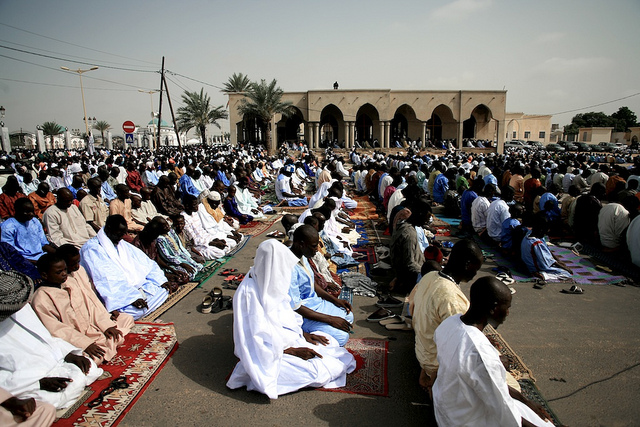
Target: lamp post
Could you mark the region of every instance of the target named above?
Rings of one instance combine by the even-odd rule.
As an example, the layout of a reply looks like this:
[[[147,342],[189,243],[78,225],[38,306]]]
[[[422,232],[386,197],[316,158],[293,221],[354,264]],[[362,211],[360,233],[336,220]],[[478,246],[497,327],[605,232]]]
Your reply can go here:
[[[141,93],[150,94],[151,111],[152,122],[155,117],[153,103],[153,94],[159,92],[159,90],[155,90],[147,91],[139,89],[137,90]],[[153,130],[153,139],[155,142],[155,127]],[[158,132],[159,130],[159,122],[158,124]]]
[[[91,67],[93,68],[83,70],[83,69],[72,70],[67,67],[62,66],[64,67],[59,67],[63,70],[71,72],[75,72],[78,73],[80,79],[81,93],[82,97],[83,109],[85,121],[86,133],[89,134],[89,127],[87,122],[87,118],[85,102],[83,89],[82,78],[82,74],[89,71],[97,70],[99,68],[97,67]]]

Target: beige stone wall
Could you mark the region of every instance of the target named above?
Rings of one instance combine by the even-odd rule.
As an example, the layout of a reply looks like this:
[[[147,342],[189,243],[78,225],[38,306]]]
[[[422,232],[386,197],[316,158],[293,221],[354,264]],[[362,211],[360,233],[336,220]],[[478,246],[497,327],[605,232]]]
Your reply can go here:
[[[505,136],[507,140],[511,140],[516,139],[530,141],[537,141],[546,144],[551,143],[551,115],[529,115],[519,112],[515,113],[506,113],[506,131]],[[544,132],[544,137],[540,137],[540,132]],[[526,132],[530,133],[526,137]]]
[[[501,152],[505,138],[505,121],[506,91],[395,91],[387,89],[374,89],[370,90],[323,90],[303,92],[286,92],[282,100],[291,101],[302,117],[304,130],[304,137],[312,147],[317,147],[320,140],[320,125],[324,109],[332,109],[338,125],[338,141],[345,140],[349,148],[353,146],[355,121],[360,111],[366,111],[372,122],[372,138],[377,139],[383,148],[392,145],[390,124],[397,112],[401,112],[407,121],[407,136],[411,139],[425,139],[426,124],[434,113],[442,120],[442,138],[462,140],[463,130],[462,122],[470,118],[473,113],[476,120],[475,138],[496,140]],[[229,94],[229,114],[232,143],[237,143],[242,121],[242,117],[238,111],[243,94]],[[284,121],[277,115],[272,122],[272,137],[275,146],[277,135],[277,126],[283,126]]]
[[[610,142],[611,140],[612,127],[595,127],[591,128],[580,128],[577,137],[577,141],[591,143]]]

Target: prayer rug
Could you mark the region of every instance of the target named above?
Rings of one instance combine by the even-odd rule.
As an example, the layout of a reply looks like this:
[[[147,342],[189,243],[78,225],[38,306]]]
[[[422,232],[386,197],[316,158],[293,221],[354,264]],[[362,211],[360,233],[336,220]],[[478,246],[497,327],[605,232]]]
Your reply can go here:
[[[357,202],[357,207],[351,211],[350,215],[351,219],[379,219],[379,216],[377,212],[376,207],[370,200],[368,196],[352,196],[353,200]]]
[[[269,218],[265,221],[252,221],[247,224],[241,226],[239,231],[244,234],[252,236],[257,236],[267,231],[275,223],[280,220],[280,215],[274,215],[273,218]]]
[[[453,218],[445,217],[439,214],[438,218],[447,225],[451,227],[457,227],[461,224],[461,219],[459,218]]]
[[[605,264],[615,272],[620,273],[634,280],[640,285],[640,268],[625,259],[620,259],[620,255],[613,253],[606,253],[595,247],[588,244],[584,244],[581,253],[589,256],[600,263]]]
[[[535,380],[530,369],[526,366],[522,360],[515,352],[498,332],[492,326],[487,325],[483,331],[485,335],[496,349],[500,352],[501,356],[505,356],[508,361],[508,371],[518,382],[522,390],[522,394],[529,399],[542,405],[552,418],[555,425],[558,426],[563,425],[550,407],[548,403],[535,384]]]
[[[359,260],[361,262],[365,262],[370,264],[374,264],[378,262],[377,256],[375,250],[375,248],[370,246],[366,246],[368,247],[363,247],[353,248],[354,256],[357,252],[357,254],[363,254],[367,257]]]
[[[240,242],[234,247],[232,251],[225,255],[225,258],[231,258],[243,249],[251,237],[250,235],[244,234]]]
[[[124,345],[118,349],[118,354],[109,362],[101,366],[106,372],[86,389],[86,393],[72,407],[67,409],[52,426],[58,427],[85,426],[97,426],[101,427],[116,426],[144,392],[159,372],[165,365],[178,346],[177,338],[173,324],[160,324],[136,322],[130,333],[126,336]],[[98,397],[101,391],[108,387],[113,379],[124,376],[129,386],[123,389],[116,389],[104,397],[104,402],[93,408],[88,408],[87,403]]]
[[[340,388],[330,389],[321,388],[317,390],[325,391],[377,396],[388,396],[387,365],[388,341],[384,340],[364,338],[363,339],[351,338],[344,347],[356,358],[356,367],[355,371],[347,376],[346,386]]]
[[[200,282],[194,281],[193,282],[189,282],[183,285],[176,291],[168,296],[164,303],[158,308],[141,319],[141,321],[150,322],[155,320],[164,313],[177,303],[200,284]]]
[[[198,273],[194,279],[195,282],[201,284],[207,281],[210,277],[216,273],[218,269],[226,263],[230,258],[222,258],[218,259],[210,260],[206,262],[204,268]]]
[[[565,263],[573,272],[572,279],[560,283],[575,283],[584,285],[593,284],[612,284],[621,282],[627,279],[623,276],[615,275],[602,271],[596,269],[594,264],[589,260],[581,256],[576,256],[570,249],[557,246],[550,246],[551,252],[561,261]],[[491,259],[499,266],[507,267],[510,271],[515,282],[530,282],[534,280],[522,262],[516,262],[503,256],[497,249],[489,246],[476,237],[475,239],[483,251],[491,255]]]

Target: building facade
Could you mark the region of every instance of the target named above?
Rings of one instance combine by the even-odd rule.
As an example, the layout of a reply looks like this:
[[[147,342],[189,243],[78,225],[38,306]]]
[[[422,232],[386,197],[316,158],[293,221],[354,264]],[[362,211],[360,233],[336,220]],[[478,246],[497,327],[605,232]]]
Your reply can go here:
[[[393,147],[396,140],[455,140],[455,145],[459,147],[464,138],[492,140],[502,152],[506,133],[505,117],[506,91],[398,91],[386,89],[369,90],[322,90],[302,92],[284,92],[283,101],[290,101],[293,105],[294,114],[287,118],[277,114],[268,125],[272,131],[272,150],[285,141],[306,141],[311,148],[320,148],[321,142],[336,141],[351,149],[357,140],[360,144],[376,140],[381,148]],[[265,142],[265,124],[250,118],[244,118],[238,109],[244,94],[232,93],[229,98],[230,139],[232,143],[245,142]]]
[[[506,140],[515,140],[536,141],[546,145],[551,142],[551,136],[552,130],[551,121],[552,115],[530,115],[519,112],[515,113],[506,113]]]

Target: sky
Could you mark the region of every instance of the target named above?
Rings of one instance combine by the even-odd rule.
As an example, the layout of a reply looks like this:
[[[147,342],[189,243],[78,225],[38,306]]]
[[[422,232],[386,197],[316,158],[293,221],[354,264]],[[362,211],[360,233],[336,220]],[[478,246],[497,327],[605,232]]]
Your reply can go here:
[[[253,80],[276,79],[284,92],[330,89],[336,80],[342,89],[443,90],[507,90],[507,111],[529,114],[553,114],[552,123],[567,125],[575,114],[591,111],[613,112],[626,105],[640,117],[640,25],[640,0],[542,0],[534,1],[512,0],[323,1],[319,2],[284,0],[260,1],[215,1],[209,0],[157,1],[115,0],[95,2],[72,0],[0,0],[0,103],[6,110],[4,121],[10,131],[30,130],[46,121],[54,121],[70,129],[84,128],[82,104],[78,74],[61,71],[60,67],[88,69],[97,64],[100,69],[82,74],[87,115],[111,124],[114,135],[122,135],[122,122],[129,120],[144,126],[151,118],[151,100],[157,112],[160,94],[149,95],[138,91],[159,89],[161,61],[163,56],[174,110],[181,106],[180,97],[184,90],[207,92],[214,106],[226,106],[227,98],[219,89],[235,71],[243,73]],[[165,98],[162,115],[166,121],[170,116]],[[222,130],[229,131],[229,121],[222,121]],[[213,135],[222,132],[212,127]]]

